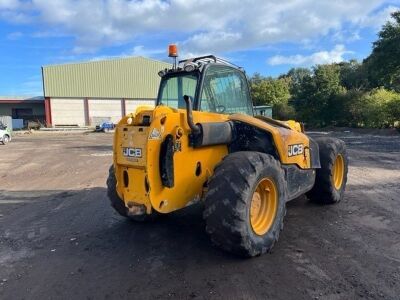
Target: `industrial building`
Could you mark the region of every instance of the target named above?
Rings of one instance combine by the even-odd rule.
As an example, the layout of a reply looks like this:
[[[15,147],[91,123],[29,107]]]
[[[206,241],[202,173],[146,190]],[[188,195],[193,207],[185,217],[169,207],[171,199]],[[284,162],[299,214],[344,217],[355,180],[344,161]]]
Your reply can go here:
[[[256,115],[260,115],[272,118],[272,106],[268,105],[263,105],[259,106],[255,106],[253,107],[255,116]]]
[[[118,122],[121,117],[134,110],[141,105],[154,105],[160,80],[158,73],[161,69],[169,68],[171,64],[142,57],[123,58],[68,64],[44,66],[42,70],[46,127],[63,126],[94,126],[101,122],[106,121]]]
[[[10,124],[5,124],[10,128],[16,129],[26,127],[28,122],[31,121],[38,122],[44,124],[45,120],[45,113],[44,98],[40,96],[41,97],[14,96],[0,96],[0,116],[7,116],[13,122]]]

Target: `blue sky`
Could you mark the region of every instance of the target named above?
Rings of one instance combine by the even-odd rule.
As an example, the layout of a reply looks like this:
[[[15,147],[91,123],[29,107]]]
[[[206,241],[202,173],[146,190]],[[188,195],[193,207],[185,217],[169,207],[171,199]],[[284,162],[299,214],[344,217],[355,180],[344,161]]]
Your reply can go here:
[[[166,61],[166,48],[169,43],[178,43],[181,57],[208,54],[216,54],[243,66],[250,75],[256,72],[266,75],[275,76],[288,71],[291,67],[310,66],[323,63],[337,62],[354,58],[361,60],[370,54],[372,44],[381,26],[389,20],[390,13],[400,8],[400,0],[389,1],[377,0],[318,0],[258,0],[147,0],[137,1],[115,0],[23,0],[0,0],[0,95],[42,95],[41,65],[68,63],[112,57],[141,55]]]

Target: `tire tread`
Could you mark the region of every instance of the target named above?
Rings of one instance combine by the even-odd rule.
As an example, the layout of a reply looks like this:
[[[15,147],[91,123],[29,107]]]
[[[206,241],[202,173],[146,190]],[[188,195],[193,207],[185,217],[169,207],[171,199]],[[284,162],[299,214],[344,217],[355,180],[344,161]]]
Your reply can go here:
[[[205,198],[205,209],[203,215],[206,222],[206,231],[210,236],[213,243],[217,246],[225,250],[241,256],[249,257],[259,255],[270,251],[279,237],[279,232],[283,227],[283,218],[286,209],[285,204],[287,195],[286,188],[286,183],[284,179],[284,172],[279,163],[271,156],[263,153],[247,151],[243,151],[230,154],[223,159],[216,167],[212,176],[208,184],[209,188]],[[269,232],[267,232],[267,238],[257,237],[251,228],[249,231],[249,219],[245,217],[248,216],[249,202],[249,195],[253,193],[254,183],[259,175],[264,173],[266,168],[274,174],[280,197],[276,221]]]

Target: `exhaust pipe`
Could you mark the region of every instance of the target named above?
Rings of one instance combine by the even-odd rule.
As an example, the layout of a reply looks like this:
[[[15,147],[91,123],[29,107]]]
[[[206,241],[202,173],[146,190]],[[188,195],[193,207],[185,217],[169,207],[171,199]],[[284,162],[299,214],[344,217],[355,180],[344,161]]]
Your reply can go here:
[[[200,132],[200,128],[199,126],[194,124],[193,120],[192,109],[192,101],[190,97],[186,95],[183,96],[185,103],[186,101],[187,118],[187,122],[193,134],[199,134]]]

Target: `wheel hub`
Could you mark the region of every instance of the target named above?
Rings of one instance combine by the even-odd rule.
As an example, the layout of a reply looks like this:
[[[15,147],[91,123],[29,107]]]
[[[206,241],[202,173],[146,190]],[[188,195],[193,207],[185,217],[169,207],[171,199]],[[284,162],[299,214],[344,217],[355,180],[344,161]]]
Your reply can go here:
[[[343,182],[344,174],[344,160],[342,155],[340,154],[336,157],[332,170],[332,182],[335,188],[335,189],[339,190],[341,187]]]
[[[266,233],[271,227],[274,221],[276,214],[278,205],[278,194],[277,189],[275,184],[271,178],[263,178],[258,184],[253,194],[251,202],[250,211],[250,220],[251,226],[254,232],[258,235],[262,235]]]

